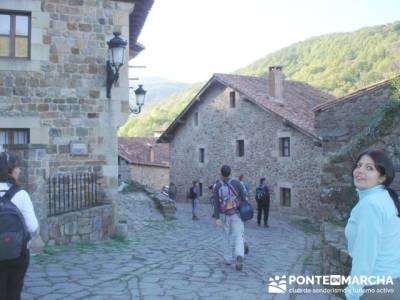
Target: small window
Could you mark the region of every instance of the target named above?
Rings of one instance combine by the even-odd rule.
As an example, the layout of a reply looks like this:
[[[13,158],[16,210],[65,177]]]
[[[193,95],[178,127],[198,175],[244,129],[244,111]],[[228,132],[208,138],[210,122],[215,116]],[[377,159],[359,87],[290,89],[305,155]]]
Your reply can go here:
[[[280,191],[280,198],[281,206],[290,207],[291,207],[291,189],[289,188],[281,188]]]
[[[17,144],[29,144],[30,140],[29,129],[1,129],[0,127],[0,151],[3,151],[3,145],[5,145],[10,144],[8,145]]]
[[[244,155],[244,140],[237,140],[236,143],[236,155],[239,157],[243,157]]]
[[[205,150],[204,148],[200,148],[199,151],[199,161],[200,163],[204,163],[205,157]]]
[[[195,112],[194,115],[194,125],[197,126],[198,126],[198,122],[199,120],[198,116],[198,112]]]
[[[0,145],[8,144],[12,145],[13,144],[29,144],[29,129],[0,129]]]
[[[0,11],[0,57],[13,58],[30,58],[30,38],[31,40],[30,28],[31,16],[27,13],[20,13],[4,12]]]
[[[236,94],[233,90],[231,93],[230,91],[230,108],[235,108],[236,106]]]
[[[290,138],[288,137],[283,137],[285,138],[280,138],[280,144],[279,142],[280,152],[280,156],[285,157],[289,157],[290,155]]]
[[[201,197],[203,194],[203,187],[202,183],[199,182],[199,196]]]

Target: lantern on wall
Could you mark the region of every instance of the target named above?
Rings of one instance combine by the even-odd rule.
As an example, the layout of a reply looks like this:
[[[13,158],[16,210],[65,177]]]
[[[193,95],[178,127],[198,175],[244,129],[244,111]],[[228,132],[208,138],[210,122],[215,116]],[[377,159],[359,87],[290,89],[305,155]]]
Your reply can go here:
[[[118,81],[119,77],[119,71],[120,67],[124,64],[125,53],[125,49],[127,45],[127,41],[123,40],[120,36],[120,32],[113,32],[114,36],[111,40],[107,42],[109,49],[109,58],[107,61],[107,80],[106,84],[107,90],[107,98],[111,98],[111,91],[112,85]]]

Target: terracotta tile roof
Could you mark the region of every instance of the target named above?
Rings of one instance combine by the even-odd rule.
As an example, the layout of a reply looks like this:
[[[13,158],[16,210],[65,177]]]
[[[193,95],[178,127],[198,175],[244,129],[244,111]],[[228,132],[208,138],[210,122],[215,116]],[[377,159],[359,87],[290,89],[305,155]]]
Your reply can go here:
[[[136,137],[129,138],[127,137],[119,137],[118,140],[118,156],[122,158],[132,164],[137,164],[154,166],[169,167],[169,144],[162,144],[156,143],[156,138]],[[154,154],[154,160],[152,163],[150,160],[150,147],[152,147]]]
[[[272,100],[269,96],[269,85],[267,76],[258,77],[223,74],[214,74],[216,79],[225,84],[251,98],[257,103],[265,108],[297,126],[315,136],[314,123],[314,114],[311,109],[319,104],[332,100],[335,97],[302,82],[287,80],[283,80],[283,97],[284,101],[282,103]]]
[[[340,98],[335,99],[321,104],[313,108],[313,112],[322,111],[338,104],[341,103],[366,95],[380,89],[380,88],[388,86],[392,80],[398,80],[400,79],[400,75],[391,79],[382,81],[366,87],[346,95]]]
[[[212,82],[217,81],[236,90],[249,100],[257,104],[262,108],[267,110],[283,118],[284,120],[304,133],[313,137],[318,138],[315,131],[314,124],[314,115],[312,108],[322,103],[336,99],[331,95],[302,82],[287,80],[283,80],[283,95],[284,101],[278,102],[269,96],[269,91],[268,76],[257,77],[216,73],[206,84],[195,97],[174,121],[159,139],[158,142],[162,142],[168,140],[173,132],[180,124],[179,120],[189,111],[191,106],[199,99],[199,95],[205,91],[210,86]]]

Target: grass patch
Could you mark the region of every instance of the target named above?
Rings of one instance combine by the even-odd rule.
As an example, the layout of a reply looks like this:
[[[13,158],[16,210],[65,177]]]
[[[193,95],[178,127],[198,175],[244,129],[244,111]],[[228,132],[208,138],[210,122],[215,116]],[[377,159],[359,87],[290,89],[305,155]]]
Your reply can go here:
[[[38,264],[42,264],[46,262],[50,259],[57,256],[59,254],[64,252],[66,250],[61,246],[47,246],[43,248],[42,253],[38,254],[33,256],[33,258]]]
[[[125,236],[121,234],[115,234],[110,237],[111,239],[112,240],[119,243],[125,242],[127,241]]]
[[[319,245],[317,245],[313,244],[312,249],[313,251],[320,250],[321,250],[321,246]]]
[[[292,220],[290,223],[295,227],[301,230],[305,233],[308,234],[316,234],[320,233],[320,230],[319,225],[312,223],[310,220],[306,219],[295,219],[297,220]]]
[[[95,243],[90,241],[80,241],[71,245],[75,246],[75,250],[76,248],[80,253],[85,252],[89,250],[94,250],[96,247]]]
[[[307,266],[308,265],[312,265],[313,261],[312,257],[310,256],[306,256],[308,257],[305,257],[303,261],[303,265]]]
[[[347,219],[339,220],[334,219],[326,221],[331,224],[339,226],[344,227],[347,225],[348,220]]]
[[[127,180],[129,181],[124,182],[124,186],[121,191],[121,193],[125,194],[135,192],[141,192],[145,191],[145,186],[142,184],[138,182],[131,180]]]

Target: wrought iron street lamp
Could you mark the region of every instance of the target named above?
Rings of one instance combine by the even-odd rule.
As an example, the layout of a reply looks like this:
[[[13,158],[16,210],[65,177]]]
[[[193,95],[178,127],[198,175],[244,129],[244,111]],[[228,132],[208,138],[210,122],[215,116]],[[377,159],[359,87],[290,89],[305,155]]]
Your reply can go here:
[[[109,58],[107,61],[107,80],[106,84],[107,90],[107,98],[111,98],[111,91],[112,85],[118,81],[119,77],[119,71],[120,67],[124,64],[125,50],[128,42],[119,37],[121,33],[117,32],[113,32],[114,36],[111,40],[107,42],[109,49]]]
[[[134,101],[133,97],[129,97],[129,109],[131,113],[135,114],[139,114],[141,111],[141,107],[144,105],[146,93],[147,91],[143,89],[142,85],[138,85],[140,86],[135,90],[134,89],[136,103],[134,103]],[[133,86],[129,89],[133,90]]]

